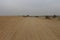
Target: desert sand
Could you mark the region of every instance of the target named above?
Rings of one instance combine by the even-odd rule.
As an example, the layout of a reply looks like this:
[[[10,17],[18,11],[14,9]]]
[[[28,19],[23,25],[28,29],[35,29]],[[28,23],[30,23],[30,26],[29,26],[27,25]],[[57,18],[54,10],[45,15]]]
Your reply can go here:
[[[59,20],[49,19],[43,19],[45,18],[41,19],[43,18],[31,17],[16,17],[12,16],[14,17],[10,17],[4,16],[6,17],[0,17],[0,40],[60,40],[60,21]]]

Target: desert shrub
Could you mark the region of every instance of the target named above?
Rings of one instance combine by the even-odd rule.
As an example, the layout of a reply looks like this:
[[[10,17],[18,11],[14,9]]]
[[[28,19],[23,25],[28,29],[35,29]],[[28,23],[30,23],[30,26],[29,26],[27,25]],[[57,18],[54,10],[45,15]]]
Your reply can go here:
[[[46,19],[50,19],[50,17],[49,16],[45,16]]]
[[[60,16],[56,18],[58,18],[58,21],[60,21]]]
[[[53,18],[56,18],[58,16],[54,15],[53,14]]]
[[[36,16],[34,17],[38,17],[40,16]]]
[[[28,14],[27,17],[29,16]]]

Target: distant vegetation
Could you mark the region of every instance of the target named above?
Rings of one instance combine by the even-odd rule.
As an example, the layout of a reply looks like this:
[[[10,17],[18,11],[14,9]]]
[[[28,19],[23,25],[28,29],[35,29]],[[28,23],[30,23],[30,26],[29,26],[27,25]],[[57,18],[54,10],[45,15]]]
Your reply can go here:
[[[45,16],[46,19],[50,19],[50,16]]]
[[[57,17],[60,22],[60,16]]]
[[[53,18],[56,18],[58,16],[54,15],[53,14]]]
[[[55,19],[56,17],[60,22],[60,16],[52,15],[54,16],[33,16],[27,15],[23,15],[23,17],[45,17],[45,19],[53,19],[51,18]]]

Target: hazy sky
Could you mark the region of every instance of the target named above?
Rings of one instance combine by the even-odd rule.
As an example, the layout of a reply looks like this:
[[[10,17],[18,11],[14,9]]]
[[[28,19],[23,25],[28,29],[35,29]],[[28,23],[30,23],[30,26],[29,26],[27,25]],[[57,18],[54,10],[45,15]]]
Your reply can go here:
[[[28,15],[26,14],[33,15],[54,15],[52,14],[60,15],[60,0],[0,0],[0,15]]]

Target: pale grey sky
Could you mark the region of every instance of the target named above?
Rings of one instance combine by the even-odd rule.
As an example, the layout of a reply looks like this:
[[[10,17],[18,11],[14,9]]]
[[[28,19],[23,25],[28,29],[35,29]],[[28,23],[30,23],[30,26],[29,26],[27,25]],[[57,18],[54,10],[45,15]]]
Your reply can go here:
[[[0,0],[0,15],[28,15],[26,14],[33,15],[52,15],[57,14],[55,15],[60,15],[60,0]]]

